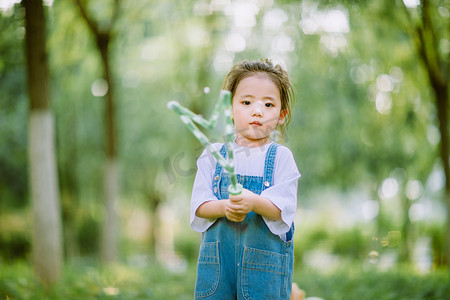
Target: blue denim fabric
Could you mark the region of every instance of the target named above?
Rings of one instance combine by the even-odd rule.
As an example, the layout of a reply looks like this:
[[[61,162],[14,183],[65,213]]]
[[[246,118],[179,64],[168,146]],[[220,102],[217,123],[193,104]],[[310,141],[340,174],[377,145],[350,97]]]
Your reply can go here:
[[[219,218],[207,231],[202,234],[202,242],[200,247],[195,290],[195,299],[217,299],[226,300],[231,299],[276,300],[290,299],[293,269],[293,225],[287,236],[289,241],[285,242],[279,237],[270,232],[262,217],[254,212],[250,212],[243,222],[232,222],[225,218]],[[259,194],[265,189],[273,185],[273,170],[276,152],[278,144],[273,143],[267,151],[263,177],[241,175],[237,175],[239,183],[245,188]],[[213,181],[213,187],[214,193],[219,200],[228,198],[228,191],[229,179],[228,174],[223,172],[221,166],[217,163]],[[225,145],[221,149],[221,155],[226,156]]]

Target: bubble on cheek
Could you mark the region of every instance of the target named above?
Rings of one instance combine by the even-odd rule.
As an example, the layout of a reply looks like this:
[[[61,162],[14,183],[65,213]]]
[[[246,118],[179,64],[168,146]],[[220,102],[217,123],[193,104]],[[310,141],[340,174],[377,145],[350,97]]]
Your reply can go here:
[[[281,140],[281,133],[277,130],[275,130],[271,132],[270,136],[270,140],[274,142],[277,142]]]

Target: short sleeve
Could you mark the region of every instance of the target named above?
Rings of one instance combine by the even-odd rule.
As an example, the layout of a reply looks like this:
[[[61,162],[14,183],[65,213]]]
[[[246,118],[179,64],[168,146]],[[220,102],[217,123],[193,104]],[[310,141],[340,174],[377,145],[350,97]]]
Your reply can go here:
[[[282,220],[273,220],[263,217],[264,220],[270,231],[274,234],[281,235],[287,232],[291,227],[295,217],[297,206],[297,196],[298,180],[301,176],[299,172],[293,156],[290,150],[283,146],[279,146],[275,160],[274,175],[274,184],[270,187],[264,190],[261,195],[269,200],[280,209]]]
[[[190,224],[193,230],[200,232],[204,232],[214,223],[215,219],[207,219],[201,218],[196,216],[195,213],[199,206],[206,202],[214,200],[218,200],[216,196],[212,193],[212,180],[215,168],[216,161],[210,153],[205,149],[197,161],[197,172],[195,178],[191,197],[191,201]]]

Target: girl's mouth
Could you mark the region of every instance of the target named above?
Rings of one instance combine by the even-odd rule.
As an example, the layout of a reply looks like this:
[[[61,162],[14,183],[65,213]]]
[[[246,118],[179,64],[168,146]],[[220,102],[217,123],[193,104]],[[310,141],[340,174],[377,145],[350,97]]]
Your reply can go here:
[[[250,123],[250,125],[261,126],[263,125],[258,121],[254,121]]]

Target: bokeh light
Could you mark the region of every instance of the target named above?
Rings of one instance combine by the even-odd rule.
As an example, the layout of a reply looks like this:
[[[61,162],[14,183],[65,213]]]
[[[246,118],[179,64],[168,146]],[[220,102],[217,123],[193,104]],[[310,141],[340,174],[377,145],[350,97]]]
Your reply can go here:
[[[391,110],[392,106],[392,99],[390,95],[390,94],[383,92],[378,92],[376,95],[375,102],[375,106],[377,111],[381,114],[389,114]]]
[[[225,49],[231,52],[241,52],[245,50],[246,46],[246,41],[244,37],[241,34],[237,33],[230,33],[227,37],[225,41]]]
[[[388,199],[392,198],[396,196],[399,190],[399,186],[397,181],[395,178],[389,177],[391,178],[386,178],[383,182],[379,191],[379,195],[381,198]]]
[[[412,200],[416,200],[420,198],[422,196],[423,192],[423,186],[420,180],[409,180],[406,186],[406,195],[408,199]]]
[[[275,30],[281,28],[283,24],[284,23],[288,20],[288,16],[284,10],[279,8],[275,8],[277,9],[270,10],[264,14],[263,21],[263,25],[265,29],[270,29]]]
[[[106,80],[102,78],[99,78],[94,81],[91,86],[91,91],[94,97],[102,97],[106,95],[109,89],[108,84]]]
[[[406,7],[413,8],[414,8],[420,5],[420,0],[403,0],[404,3]]]
[[[379,211],[379,204],[377,201],[373,200],[367,200],[369,201],[365,201],[363,205],[363,215],[365,220],[371,220],[375,218],[378,215]]]

